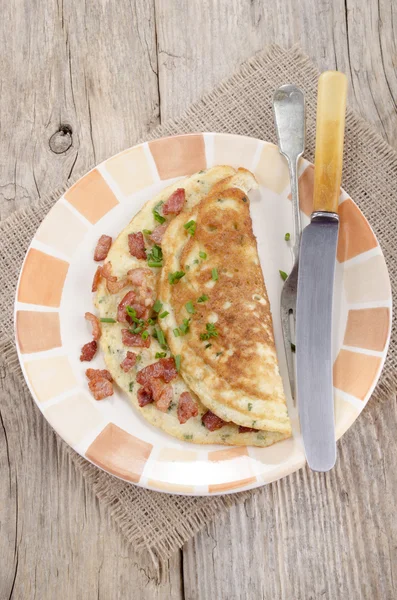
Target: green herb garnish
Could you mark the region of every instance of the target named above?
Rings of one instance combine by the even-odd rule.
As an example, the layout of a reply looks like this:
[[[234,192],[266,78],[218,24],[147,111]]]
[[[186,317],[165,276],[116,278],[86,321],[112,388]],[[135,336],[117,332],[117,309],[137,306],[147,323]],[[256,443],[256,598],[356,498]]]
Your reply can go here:
[[[193,262],[193,264],[199,264],[199,260],[197,259],[196,258]]]
[[[213,344],[209,343],[205,345],[205,349],[207,349],[211,347],[212,345]]]
[[[133,391],[134,383],[135,382],[130,382],[129,385],[129,391],[131,392]]]
[[[198,298],[197,301],[198,303],[202,303],[207,301],[210,298],[206,295],[204,294]]]
[[[203,259],[204,261],[207,258],[207,254],[205,252],[201,251],[199,253],[199,257]]]
[[[221,351],[216,353],[216,357],[218,357],[224,353]]]
[[[167,354],[166,352],[156,352],[155,357],[157,359],[165,358]]]
[[[204,333],[200,334],[200,339],[203,340],[207,340],[213,337],[218,337],[218,332],[216,329],[215,324],[211,323],[207,323],[206,326],[206,333]]]
[[[154,325],[156,321],[157,316],[155,316],[153,317],[148,319],[147,321],[148,325]]]
[[[279,270],[280,275],[283,281],[284,281],[288,278],[288,274],[285,272],[281,270]]]
[[[218,279],[218,272],[217,268],[213,268],[211,272],[211,274],[212,280],[217,281]]]
[[[107,323],[116,323],[116,320],[112,318],[100,318],[100,322]]]
[[[190,221],[184,224],[184,227],[189,234],[193,236],[195,232],[196,228],[196,221],[192,220],[190,220]]]
[[[148,266],[158,268],[162,267],[163,256],[161,247],[155,244],[150,251],[151,252],[147,252],[147,256]]]
[[[190,320],[192,319],[188,318],[190,319],[184,319],[182,324],[179,328],[181,335],[186,335],[190,328]]]
[[[251,411],[253,406],[253,404],[252,403],[248,403],[248,411]]]
[[[180,335],[180,333],[179,328],[175,328],[174,330],[173,328],[173,332],[175,337],[179,337]]]
[[[174,284],[178,282],[185,274],[183,271],[177,271],[174,273],[169,273],[168,277],[169,281],[170,284]]]
[[[162,308],[163,305],[159,299],[157,299],[154,304],[153,307],[154,312],[159,313]]]
[[[164,223],[166,219],[159,213],[159,209],[162,207],[163,203],[163,201],[158,202],[156,205],[153,209],[153,213],[155,221],[159,222],[160,224]]]
[[[285,241],[290,241],[290,233],[286,233],[284,237]]]
[[[150,333],[146,330],[142,332],[141,336],[143,340],[146,340],[148,338],[149,334]]]
[[[162,312],[159,316],[162,319],[169,315],[169,312],[167,311]]]
[[[190,301],[186,303],[185,306],[186,309],[189,314],[193,314],[195,313],[195,309],[192,301]]]
[[[184,434],[184,439],[189,440],[193,439],[193,434]]]
[[[161,347],[162,346],[166,344],[164,334],[162,330],[158,328],[156,328],[157,335],[157,339]]]
[[[181,355],[176,355],[174,358],[177,372],[181,371],[180,370],[181,360]]]
[[[143,229],[143,233],[146,235],[151,235],[152,233],[152,231],[147,229]]]

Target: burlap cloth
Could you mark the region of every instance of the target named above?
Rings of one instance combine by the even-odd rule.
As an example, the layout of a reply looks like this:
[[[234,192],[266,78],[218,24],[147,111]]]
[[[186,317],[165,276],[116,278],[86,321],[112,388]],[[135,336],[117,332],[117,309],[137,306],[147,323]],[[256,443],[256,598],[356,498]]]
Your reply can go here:
[[[272,97],[275,89],[285,83],[295,83],[306,93],[307,123],[306,159],[313,160],[315,125],[316,92],[318,72],[311,61],[296,48],[286,50],[272,46],[249,60],[229,79],[220,84],[214,91],[189,108],[181,118],[157,127],[148,137],[152,138],[194,131],[211,131],[241,134],[276,142],[272,111]],[[125,483],[98,469],[83,459],[59,439],[60,452],[68,453],[76,468],[90,484],[99,501],[108,507],[111,515],[123,534],[137,551],[150,553],[157,565],[166,559],[215,516],[234,503],[241,502],[256,491],[218,497],[194,497],[172,496],[150,491]],[[385,254],[395,295],[397,277],[397,153],[365,122],[348,109],[346,127],[343,186],[358,204],[373,227]],[[64,190],[56,190],[52,195],[16,212],[0,225],[0,345],[1,359],[6,362],[9,371],[18,368],[13,335],[13,306],[17,279],[26,250],[41,221]],[[381,379],[374,393],[377,398],[390,397],[396,389],[397,347],[396,328],[394,323],[390,348]],[[20,385],[25,385],[21,374]]]

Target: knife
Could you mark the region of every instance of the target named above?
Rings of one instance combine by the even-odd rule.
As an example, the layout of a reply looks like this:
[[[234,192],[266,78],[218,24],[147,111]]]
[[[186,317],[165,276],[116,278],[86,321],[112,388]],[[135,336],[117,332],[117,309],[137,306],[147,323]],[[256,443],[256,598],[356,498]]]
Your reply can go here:
[[[332,307],[336,253],[339,227],[338,206],[342,169],[347,83],[346,75],[329,70],[320,76],[318,87],[315,166],[312,222],[302,232],[298,279],[296,349],[297,375],[297,397],[301,429],[307,462],[312,470],[326,472],[334,466],[336,458],[332,369]]]

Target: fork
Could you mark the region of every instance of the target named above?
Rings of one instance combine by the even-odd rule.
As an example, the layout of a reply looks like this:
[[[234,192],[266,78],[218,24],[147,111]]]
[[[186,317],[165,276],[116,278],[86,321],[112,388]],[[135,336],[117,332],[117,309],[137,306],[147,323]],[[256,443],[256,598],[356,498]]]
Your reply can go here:
[[[298,183],[298,160],[303,154],[305,142],[305,102],[303,93],[297,86],[286,84],[277,89],[273,98],[273,108],[279,151],[287,159],[289,170],[294,225],[293,236],[293,254],[294,262],[293,267],[282,288],[280,309],[282,330],[292,398],[295,402],[296,393],[295,370],[293,354],[294,344],[297,290],[301,225]]]

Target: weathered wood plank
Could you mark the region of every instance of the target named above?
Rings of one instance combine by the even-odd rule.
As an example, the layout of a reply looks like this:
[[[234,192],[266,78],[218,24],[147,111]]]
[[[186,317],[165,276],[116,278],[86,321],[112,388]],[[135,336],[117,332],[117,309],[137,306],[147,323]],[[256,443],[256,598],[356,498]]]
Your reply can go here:
[[[42,2],[38,0],[28,3],[20,0],[14,3],[4,2],[2,8],[2,65],[0,103],[0,118],[2,137],[0,148],[0,217],[4,217],[16,208],[67,183],[71,175],[87,169],[94,164],[127,147],[159,122],[159,100],[156,71],[157,67],[153,2],[121,0],[116,3],[103,0],[85,3],[66,0]],[[60,153],[51,150],[50,145]]]
[[[0,545],[2,556],[0,574],[0,598],[27,599],[39,598],[44,599],[61,598],[65,600],[108,598],[123,600],[130,597],[152,600],[182,599],[180,554],[176,553],[170,562],[170,569],[160,586],[153,577],[153,566],[149,561],[146,567],[138,564],[134,549],[126,544],[123,537],[103,510],[72,464],[58,450],[55,435],[34,404],[27,389],[20,394],[18,405],[10,399],[15,397],[16,377],[0,378],[1,412],[0,463],[3,467],[1,492],[0,517],[1,528]],[[9,456],[10,470],[6,471]]]

